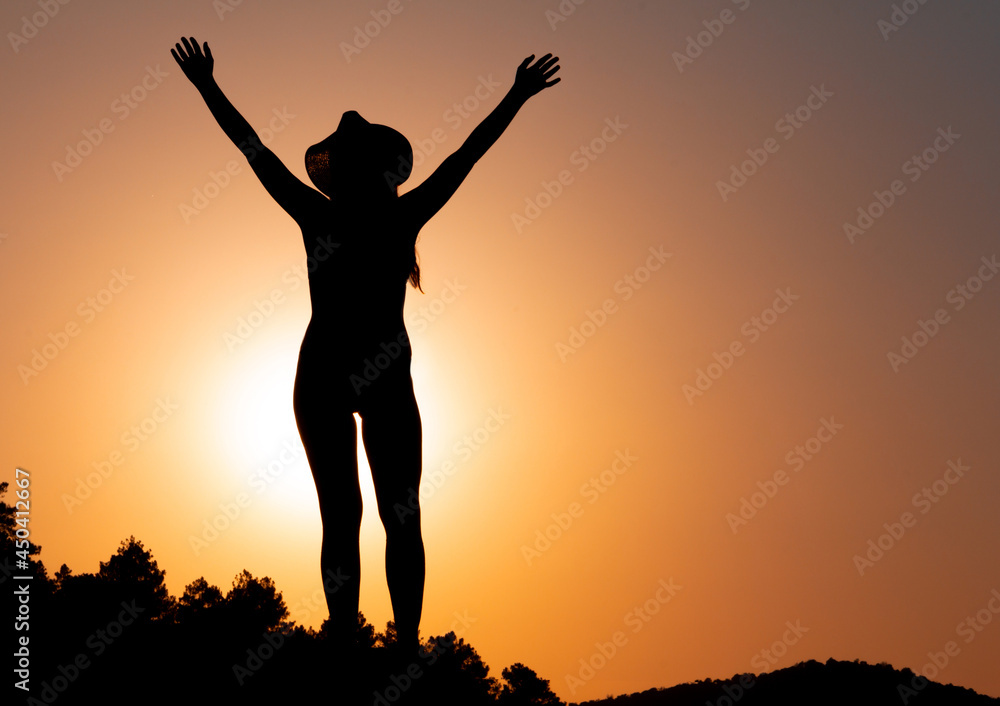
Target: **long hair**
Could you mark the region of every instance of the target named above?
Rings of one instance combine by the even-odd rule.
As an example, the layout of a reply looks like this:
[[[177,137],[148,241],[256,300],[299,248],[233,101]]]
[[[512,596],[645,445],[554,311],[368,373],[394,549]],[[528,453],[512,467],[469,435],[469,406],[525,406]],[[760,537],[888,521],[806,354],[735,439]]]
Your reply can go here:
[[[411,269],[408,280],[411,285],[422,293],[423,291],[420,282],[420,278],[419,255],[415,244],[414,246],[414,257],[412,269]]]

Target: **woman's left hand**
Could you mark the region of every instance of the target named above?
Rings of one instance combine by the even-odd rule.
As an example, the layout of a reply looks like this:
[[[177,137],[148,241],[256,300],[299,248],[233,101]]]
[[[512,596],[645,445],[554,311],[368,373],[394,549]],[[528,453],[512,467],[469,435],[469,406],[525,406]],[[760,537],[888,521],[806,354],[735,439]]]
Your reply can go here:
[[[518,66],[513,87],[526,98],[532,97],[546,88],[553,86],[561,80],[560,78],[550,79],[559,69],[558,58],[549,53],[540,58],[535,64],[531,65],[535,55],[529,56]]]

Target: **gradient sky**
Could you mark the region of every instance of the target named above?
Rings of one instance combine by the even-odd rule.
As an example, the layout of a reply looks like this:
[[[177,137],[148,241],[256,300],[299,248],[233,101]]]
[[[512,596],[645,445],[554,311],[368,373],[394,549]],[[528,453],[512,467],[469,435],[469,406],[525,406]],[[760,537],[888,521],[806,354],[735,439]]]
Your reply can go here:
[[[402,192],[426,178],[500,100],[525,55],[559,54],[562,83],[532,99],[442,212],[423,229],[419,243],[425,295],[409,289],[405,306],[424,430],[423,522],[428,568],[422,634],[455,631],[475,646],[495,674],[516,660],[531,666],[569,702],[835,657],[920,670],[952,641],[958,650],[935,678],[1000,697],[1000,617],[997,514],[1000,278],[994,277],[998,245],[998,5],[986,2],[908,4],[895,15],[892,2],[562,2],[485,2],[70,2],[37,28],[38,3],[17,0],[3,4],[4,51],[0,248],[2,478],[23,466],[33,478],[32,528],[48,568],[92,572],[132,533],[153,551],[175,596],[200,575],[226,589],[242,569],[274,578],[299,624],[322,623],[319,508],[290,407],[295,358],[310,313],[300,232],[262,188],[168,53],[181,34],[210,41],[218,83],[279,157],[304,180],[304,149],[331,133],[345,109],[401,130],[422,157]],[[364,460],[362,611],[380,630],[391,616],[382,560],[384,541]],[[191,545],[228,505],[240,513],[206,546]],[[592,656],[618,633],[618,647],[606,665]],[[359,45],[372,13],[391,20]]]

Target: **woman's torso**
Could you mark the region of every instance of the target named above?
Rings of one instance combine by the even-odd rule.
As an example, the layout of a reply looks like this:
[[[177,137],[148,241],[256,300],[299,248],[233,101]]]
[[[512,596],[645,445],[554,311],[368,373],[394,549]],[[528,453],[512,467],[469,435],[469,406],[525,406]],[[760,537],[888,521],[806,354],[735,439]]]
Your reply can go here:
[[[414,264],[414,248],[417,232],[404,218],[396,200],[376,206],[349,204],[350,210],[332,204],[316,212],[309,222],[301,224],[306,253],[312,316],[302,344],[302,354],[321,356],[331,368],[350,369],[361,367],[383,354],[397,353],[393,361],[404,362],[408,374],[410,352],[403,319],[403,309],[407,280]]]

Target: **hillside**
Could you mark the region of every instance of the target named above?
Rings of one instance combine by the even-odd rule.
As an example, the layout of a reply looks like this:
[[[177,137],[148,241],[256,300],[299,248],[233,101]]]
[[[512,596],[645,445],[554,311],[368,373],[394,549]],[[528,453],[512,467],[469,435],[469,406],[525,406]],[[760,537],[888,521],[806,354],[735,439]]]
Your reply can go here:
[[[1000,700],[981,695],[969,689],[926,680],[907,669],[898,670],[885,663],[873,665],[858,661],[849,662],[830,659],[824,664],[813,660],[769,673],[735,675],[727,680],[708,680],[578,703],[570,706],[747,706],[906,706],[979,706],[1000,705]]]

